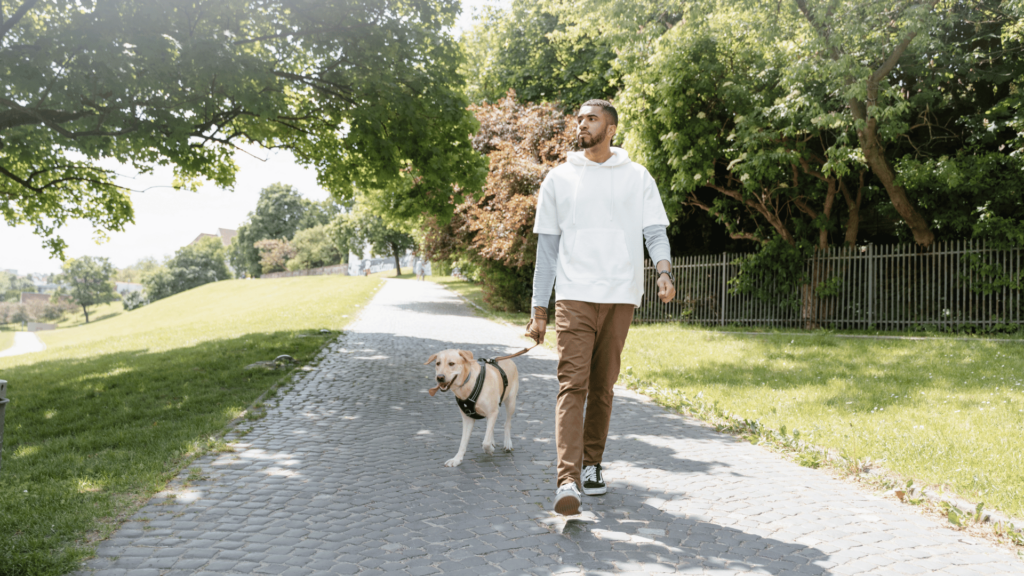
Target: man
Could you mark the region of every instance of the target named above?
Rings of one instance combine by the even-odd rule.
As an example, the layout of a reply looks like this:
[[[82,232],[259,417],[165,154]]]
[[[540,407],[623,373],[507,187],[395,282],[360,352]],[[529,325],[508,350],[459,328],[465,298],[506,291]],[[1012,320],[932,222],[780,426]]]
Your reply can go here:
[[[550,171],[540,188],[534,232],[539,235],[529,335],[539,342],[543,340],[547,324],[549,299],[553,283],[556,292],[555,321],[557,338],[559,390],[556,405],[557,485],[554,510],[562,515],[578,515],[581,500],[580,487],[589,495],[606,494],[601,464],[610,421],[614,385],[619,373],[621,352],[633,314],[643,295],[643,240],[659,272],[658,295],[663,302],[670,302],[675,294],[670,268],[670,252],[665,228],[669,223],[655,182],[644,167],[631,161],[624,149],[610,146],[617,128],[617,111],[608,101],[591,99],[581,107],[577,116],[577,141],[583,152],[569,152],[567,162]]]

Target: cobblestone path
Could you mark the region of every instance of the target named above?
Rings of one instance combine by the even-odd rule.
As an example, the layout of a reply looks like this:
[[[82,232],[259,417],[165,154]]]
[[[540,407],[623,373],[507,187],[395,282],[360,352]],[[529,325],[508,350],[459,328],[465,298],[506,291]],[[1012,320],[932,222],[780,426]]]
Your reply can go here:
[[[141,576],[180,574],[446,574],[556,573],[815,574],[1024,574],[1024,564],[1007,553],[947,529],[892,502],[867,494],[817,471],[804,468],[667,411],[628,391],[618,389],[605,461],[609,494],[585,499],[583,519],[566,522],[550,513],[554,488],[553,404],[556,387],[554,354],[538,349],[516,360],[523,378],[513,427],[515,451],[487,456],[481,449],[483,423],[477,423],[464,462],[458,469],[442,466],[457,450],[462,422],[451,394],[426,395],[434,371],[423,364],[431,352],[458,347],[491,357],[521,348],[519,332],[477,317],[454,295],[431,282],[389,280],[343,337],[325,349],[319,367],[305,375],[240,441],[241,450],[197,461],[205,479],[152,501],[101,547],[82,573]]]

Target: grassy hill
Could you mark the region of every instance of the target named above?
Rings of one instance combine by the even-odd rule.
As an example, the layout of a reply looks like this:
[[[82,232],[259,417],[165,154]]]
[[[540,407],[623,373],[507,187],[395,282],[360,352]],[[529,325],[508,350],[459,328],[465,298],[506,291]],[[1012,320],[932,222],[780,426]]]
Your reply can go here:
[[[139,309],[89,324],[38,334],[48,347],[41,353],[0,359],[0,378],[10,382],[0,481],[0,575],[60,575],[72,570],[93,551],[89,543],[111,532],[125,515],[165,485],[180,469],[212,444],[210,439],[265,391],[286,377],[282,372],[243,369],[247,364],[289,353],[300,365],[313,359],[319,349],[353,318],[381,284],[380,278],[330,276],[264,280],[233,280],[206,285]]]

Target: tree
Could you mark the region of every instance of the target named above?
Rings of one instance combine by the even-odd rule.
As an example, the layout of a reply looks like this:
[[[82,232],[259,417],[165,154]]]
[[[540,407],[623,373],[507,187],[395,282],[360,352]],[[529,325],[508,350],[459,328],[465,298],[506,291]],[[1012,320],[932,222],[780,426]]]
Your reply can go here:
[[[119,282],[137,283],[141,283],[144,277],[157,269],[161,266],[160,262],[155,258],[151,257],[143,257],[134,264],[117,270],[115,274],[115,280]]]
[[[261,272],[264,274],[283,271],[287,269],[287,264],[289,260],[295,257],[296,251],[287,239],[267,239],[254,243],[260,255]]]
[[[575,122],[560,112],[557,104],[525,105],[517,101],[515,92],[511,91],[507,96],[494,105],[473,106],[473,110],[481,126],[473,141],[476,149],[490,159],[490,169],[483,193],[478,199],[466,199],[455,208],[455,217],[447,224],[428,219],[424,221],[422,232],[424,254],[433,261],[467,259],[479,267],[486,301],[497,308],[514,311],[528,309],[537,241],[533,230],[538,190],[549,170],[565,161],[567,152],[574,149]]]
[[[263,271],[260,252],[254,245],[262,240],[281,239],[290,240],[303,225],[317,223],[326,218],[329,210],[315,207],[314,203],[300,196],[297,190],[290,185],[275,183],[261,190],[256,209],[248,215],[247,221],[239,227],[237,235],[233,238],[230,253],[231,264],[238,271],[253,277],[259,277]]]
[[[343,255],[331,235],[327,223],[302,230],[296,233],[291,243],[295,250],[295,256],[287,262],[287,270],[302,270],[334,265],[343,262],[347,257],[347,253]]]
[[[397,275],[401,275],[400,256],[406,251],[415,247],[415,240],[395,222],[386,220],[372,211],[366,203],[358,200],[351,212],[338,215],[330,226],[328,232],[341,253],[349,253],[362,254],[364,246],[369,245],[374,253],[382,255],[387,254],[394,256]]]
[[[997,2],[901,4],[889,12],[878,2],[827,4],[794,0],[788,3],[706,2],[704,12],[685,18],[659,39],[646,65],[626,74],[623,111],[627,145],[656,172],[670,212],[686,204],[713,213],[735,236],[769,243],[776,234],[793,247],[803,240],[824,248],[838,229],[837,214],[845,215],[843,243],[856,243],[865,204],[888,201],[868,208],[881,217],[901,220],[907,228],[894,230],[928,246],[934,238],[932,225],[949,224],[951,206],[974,205],[968,212],[980,213],[995,191],[979,185],[987,169],[998,166],[1007,175],[1018,173],[1020,140],[1009,120],[1019,115],[1020,99],[1012,83],[1022,81],[1021,39],[1008,31],[1016,21],[993,7]],[[1015,212],[1005,201],[991,203],[999,217],[1012,219]],[[949,169],[955,156],[958,169]]]
[[[71,301],[82,308],[87,324],[89,320],[89,307],[114,301],[118,299],[112,278],[115,272],[114,268],[107,258],[83,256],[79,258],[69,259],[64,262],[59,281],[67,287],[58,292],[58,296],[65,294],[70,297]]]
[[[147,299],[151,302],[212,282],[229,279],[232,277],[226,261],[226,251],[220,239],[207,237],[187,246],[180,248],[165,266],[153,270],[143,277]]]
[[[555,103],[566,111],[577,109],[582,102],[594,98],[609,98],[614,93],[617,77],[611,63],[615,56],[610,44],[590,29],[568,32],[560,17],[543,3],[525,0],[514,0],[508,10],[485,8],[474,27],[463,36],[461,43],[467,57],[463,69],[468,82],[467,93],[474,103],[494,103],[503,98],[509,90],[514,90],[522,101]]]
[[[115,172],[99,162],[111,158],[145,173],[160,165],[174,166],[176,187],[195,188],[203,178],[225,188],[233,185],[236,169],[232,157],[242,143],[291,150],[300,163],[317,168],[320,184],[340,199],[350,197],[355,186],[400,195],[407,210],[442,211],[448,196],[424,194],[432,190],[475,190],[482,183],[484,166],[466,140],[476,127],[460,89],[459,48],[446,30],[453,25],[459,6],[458,0],[276,0],[201,2],[197,0],[112,0],[57,3],[23,0],[12,10],[5,8],[0,31],[0,71],[6,82],[0,101],[0,210],[9,225],[29,223],[54,255],[63,256],[65,244],[57,232],[70,218],[89,220],[98,231],[119,231],[134,218],[127,190],[115,184]]]
[[[35,285],[27,279],[8,272],[0,271],[0,301],[7,301],[16,302],[20,300],[20,294],[23,292],[37,292]]]

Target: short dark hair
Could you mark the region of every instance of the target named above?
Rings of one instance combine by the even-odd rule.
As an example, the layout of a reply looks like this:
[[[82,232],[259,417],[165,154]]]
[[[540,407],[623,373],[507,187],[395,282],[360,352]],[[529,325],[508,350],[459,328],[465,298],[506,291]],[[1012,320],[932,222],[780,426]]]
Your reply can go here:
[[[601,99],[592,99],[583,103],[580,107],[589,106],[599,107],[611,117],[611,124],[616,125],[618,124],[618,118],[617,111],[613,105],[609,101]]]

